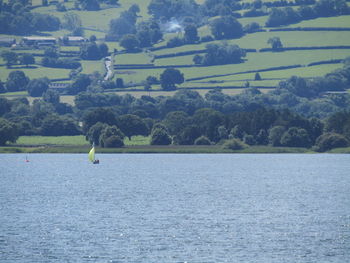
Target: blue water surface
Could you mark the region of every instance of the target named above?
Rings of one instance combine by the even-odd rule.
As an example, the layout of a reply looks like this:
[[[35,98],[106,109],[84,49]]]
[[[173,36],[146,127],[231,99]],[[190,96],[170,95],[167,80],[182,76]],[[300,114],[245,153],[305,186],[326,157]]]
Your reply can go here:
[[[314,154],[110,154],[99,155],[100,165],[88,163],[86,154],[28,154],[29,163],[25,162],[26,154],[1,154],[0,161],[0,262],[143,262],[194,262],[198,263],[213,262],[318,262],[350,262],[350,155]]]

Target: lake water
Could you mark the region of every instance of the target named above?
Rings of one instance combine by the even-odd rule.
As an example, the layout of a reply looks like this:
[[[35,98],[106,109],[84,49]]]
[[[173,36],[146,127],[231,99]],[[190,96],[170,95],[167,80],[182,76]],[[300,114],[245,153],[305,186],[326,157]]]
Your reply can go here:
[[[162,262],[193,262],[197,263],[214,262],[316,262],[350,262],[350,155],[313,154],[201,154],[197,155],[175,154],[119,154],[99,155],[100,165],[88,164],[86,154],[29,154],[30,163],[24,162],[26,155],[18,154],[1,154],[0,162],[0,262],[114,262]]]

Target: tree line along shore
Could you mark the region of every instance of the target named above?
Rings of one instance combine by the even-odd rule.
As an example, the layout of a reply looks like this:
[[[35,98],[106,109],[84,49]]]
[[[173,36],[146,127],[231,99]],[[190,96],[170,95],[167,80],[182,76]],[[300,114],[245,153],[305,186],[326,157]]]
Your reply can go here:
[[[0,83],[0,145],[7,146],[0,151],[82,151],[87,146],[73,144],[62,146],[51,144],[45,146],[33,143],[24,147],[16,143],[21,136],[84,136],[87,143],[100,147],[101,152],[115,151],[232,152],[325,152],[348,147],[350,140],[349,110],[350,63],[348,49],[349,29],[340,22],[349,17],[350,9],[344,0],[255,1],[251,3],[246,2],[217,0],[195,1],[149,0],[136,4],[124,0],[104,1],[44,1],[37,3],[26,1],[1,2],[0,21],[4,22],[0,32],[6,37],[1,39],[1,78],[6,81]],[[337,25],[304,26],[320,19],[332,20],[338,18]],[[136,135],[146,138],[142,145],[128,145]],[[109,21],[100,17],[111,11],[118,11]],[[97,26],[93,32],[88,22],[94,16]],[[70,104],[62,102],[68,94],[73,98]],[[144,91],[140,97],[133,96],[135,91]],[[165,92],[158,96],[151,96],[159,91]],[[324,34],[335,36],[325,40]],[[294,72],[302,75],[289,77]],[[302,35],[304,30],[310,37]]]

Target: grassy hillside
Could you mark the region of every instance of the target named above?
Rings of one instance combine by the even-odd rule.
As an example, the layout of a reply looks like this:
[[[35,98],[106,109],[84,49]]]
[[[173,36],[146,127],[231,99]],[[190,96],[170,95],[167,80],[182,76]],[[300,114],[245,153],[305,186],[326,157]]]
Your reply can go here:
[[[226,40],[231,44],[236,44],[245,49],[254,49],[258,52],[248,53],[243,64],[222,65],[206,67],[189,67],[185,68],[179,67],[186,79],[198,78],[201,80],[189,81],[182,84],[179,88],[202,88],[207,89],[220,86],[224,88],[237,87],[231,91],[235,94],[249,81],[250,86],[262,87],[260,86],[274,87],[282,80],[294,75],[305,77],[321,76],[341,66],[338,64],[328,64],[313,66],[307,66],[311,63],[344,58],[350,56],[350,49],[338,49],[334,46],[345,46],[350,45],[350,31],[335,31],[331,29],[350,27],[350,15],[342,15],[344,16],[317,18],[286,26],[283,28],[312,27],[323,27],[324,31],[284,31],[272,32],[272,28],[266,28],[265,23],[269,16],[251,17],[245,17],[237,19],[243,26],[249,23],[256,22],[267,32],[258,32],[245,35],[239,39]],[[185,65],[193,65],[193,55],[164,58],[156,58],[158,56],[190,51],[204,50],[207,43],[220,43],[217,41],[188,45],[172,48],[165,48],[167,40],[175,36],[183,37],[183,33],[169,33],[164,35],[164,39],[154,46],[164,48],[154,51],[144,50],[138,53],[132,53],[118,54],[115,58],[114,63],[117,67],[114,72],[114,79],[123,77],[124,83],[139,84],[136,89],[142,89],[144,80],[149,76],[159,77],[165,68],[153,68],[141,69],[131,64],[152,64],[157,67]],[[138,4],[140,8],[138,22],[149,19],[147,7],[151,0],[136,1],[119,0],[119,6],[109,6],[101,3],[101,11],[80,11],[74,9],[74,1],[70,0],[64,3],[68,11],[76,13],[81,18],[86,37],[96,35],[99,41],[103,41],[111,20],[119,17],[120,13],[126,10],[133,4]],[[36,58],[36,64],[30,67],[16,66],[7,69],[0,57],[0,80],[5,81],[9,73],[14,70],[22,70],[30,78],[48,77],[50,79],[68,78],[70,70],[64,69],[45,68],[40,65],[42,50],[21,50],[20,53],[29,52],[39,54]],[[272,37],[279,37],[284,48],[296,47],[300,48],[321,47],[329,47],[329,49],[300,50],[279,52],[259,52],[265,48],[269,48],[268,39]],[[32,11],[38,13],[54,15],[62,19],[66,12],[58,12],[55,5],[41,6],[42,0],[33,0],[33,5],[39,6]],[[104,74],[103,60],[99,61],[80,61],[82,65],[82,73],[89,74],[96,71]],[[199,36],[205,36],[211,34],[209,25],[204,25],[198,29]],[[60,37],[70,32],[64,30],[53,32],[40,32],[55,37]],[[123,49],[118,42],[107,42],[110,51]],[[248,71],[260,71],[262,81],[254,81],[255,73],[244,73]],[[79,51],[79,47],[61,47],[61,51]],[[270,68],[299,65],[302,67],[278,70]],[[22,36],[14,36],[18,43]],[[10,50],[0,46],[0,53],[5,50]],[[205,0],[196,0],[198,4],[202,4]],[[130,68],[117,68],[128,64]],[[152,89],[159,90],[159,85],[155,85]],[[68,97],[68,103],[72,103],[73,99]],[[252,3],[252,0],[244,0],[244,2]],[[153,95],[159,94],[152,91]]]

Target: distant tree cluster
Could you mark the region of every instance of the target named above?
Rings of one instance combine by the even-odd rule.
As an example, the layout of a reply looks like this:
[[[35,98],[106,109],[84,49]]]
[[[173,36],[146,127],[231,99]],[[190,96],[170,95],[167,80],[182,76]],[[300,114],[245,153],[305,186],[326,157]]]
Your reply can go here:
[[[54,31],[58,30],[60,26],[60,22],[59,18],[51,15],[46,14],[34,13],[30,12],[30,2],[26,0],[16,0],[12,1],[4,2],[2,0],[0,3],[0,33],[5,34],[27,35],[35,32],[42,31]]]
[[[168,40],[167,45],[167,47],[171,47],[169,48],[180,46],[187,44],[190,44],[197,43],[200,39],[198,35],[198,31],[196,26],[193,24],[189,24],[185,26],[184,31],[184,37],[182,38],[178,36],[172,38]]]
[[[318,0],[315,5],[311,6],[301,6],[296,10],[290,7],[280,8],[272,8],[269,15],[268,19],[266,22],[266,26],[271,27],[291,24],[293,23],[297,23],[303,20],[313,19],[319,17],[324,17],[340,15],[345,15],[350,13],[350,9],[347,4],[345,0]]]
[[[242,26],[233,15],[227,15],[214,19],[210,24],[211,32],[215,39],[223,39],[240,38],[243,34],[243,28]]]
[[[239,10],[242,8],[240,3],[237,1],[217,0],[205,0],[203,4],[202,4],[200,8],[202,13],[207,16],[213,17],[214,16],[218,16],[231,15],[234,11]]]
[[[6,63],[7,68],[9,68],[14,65],[18,64],[18,63],[22,65],[26,65],[27,67],[32,64],[35,64],[35,58],[32,54],[26,53],[19,55],[15,52],[11,51],[6,51],[6,50],[1,53],[1,56]]]
[[[231,45],[225,42],[224,42],[220,44],[210,44],[206,45],[206,54],[203,56],[199,55],[195,55],[193,59],[194,63],[197,64],[209,66],[212,65],[218,65],[229,64],[240,63],[242,62],[242,58],[246,55],[245,51],[238,46],[236,45]]]
[[[100,43],[90,42],[85,44],[80,47],[80,58],[84,60],[98,60],[108,55],[108,46],[104,43]]]
[[[80,67],[81,67],[81,63],[77,61],[73,58],[60,58],[59,55],[60,55],[56,48],[50,47],[51,48],[46,48],[44,52],[44,56],[41,61],[42,66],[47,67],[57,68],[76,69]]]
[[[78,9],[89,11],[96,11],[100,10],[100,5],[99,1],[95,0],[77,0],[75,3],[75,7]]]
[[[194,16],[198,13],[199,7],[199,5],[193,0],[176,0],[178,1],[170,0],[151,0],[150,4],[148,6],[148,11],[155,19],[164,18],[168,20],[173,17],[178,18],[189,16]]]
[[[121,12],[119,18],[114,19],[110,20],[108,34],[106,35],[106,39],[109,40],[120,40],[124,35],[131,34],[135,34],[136,30],[136,27],[137,15],[140,11],[140,9],[138,5],[134,4],[128,10]]]
[[[126,49],[128,51],[134,51],[144,47],[150,47],[157,43],[158,41],[162,39],[163,35],[163,34],[160,29],[159,25],[156,21],[150,20],[151,21],[147,21],[139,23],[136,28],[135,34],[127,34],[122,37],[120,41],[120,45]]]
[[[0,116],[8,121],[6,125],[0,121],[0,133],[4,126],[11,135],[10,137],[3,135],[0,136],[3,140],[0,144],[15,140],[19,135],[50,135],[54,136],[69,135],[76,135],[81,133],[78,123],[71,115],[73,112],[72,107],[64,103],[59,103],[59,95],[55,92],[51,90],[47,90],[43,95],[43,100],[36,100],[30,105],[28,100],[24,98],[9,100],[0,97]],[[44,79],[30,81],[31,88],[35,88],[35,84],[45,90],[47,87]]]

